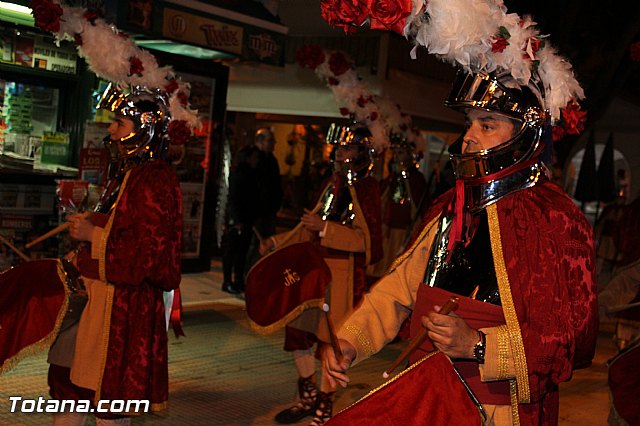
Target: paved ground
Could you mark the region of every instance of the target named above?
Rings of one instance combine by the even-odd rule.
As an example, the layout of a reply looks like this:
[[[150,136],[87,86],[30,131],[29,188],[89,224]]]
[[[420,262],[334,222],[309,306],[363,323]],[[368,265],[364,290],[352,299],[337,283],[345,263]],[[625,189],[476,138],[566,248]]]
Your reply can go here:
[[[219,262],[214,262],[210,273],[184,275],[182,284],[185,310],[184,325],[186,337],[178,340],[171,336],[169,349],[170,409],[162,415],[149,415],[134,419],[133,425],[272,425],[275,413],[288,406],[295,396],[296,372],[290,358],[282,349],[283,336],[281,332],[268,336],[257,335],[248,328],[242,298],[231,296],[220,291],[221,275]],[[601,331],[596,358],[592,367],[576,372],[572,381],[561,387],[561,425],[605,425],[609,407],[605,361],[614,354],[610,326],[604,325]],[[11,414],[9,396],[18,395],[26,399],[35,399],[47,395],[45,354],[40,354],[25,360],[13,370],[0,377],[0,425],[51,425],[50,414]],[[353,384],[348,389],[339,391],[336,403],[337,411],[347,406],[383,382],[381,374],[402,350],[404,343],[397,343],[389,346],[373,358],[354,368],[351,373]],[[299,425],[307,424],[309,420],[302,420]],[[95,424],[91,418],[86,424]]]

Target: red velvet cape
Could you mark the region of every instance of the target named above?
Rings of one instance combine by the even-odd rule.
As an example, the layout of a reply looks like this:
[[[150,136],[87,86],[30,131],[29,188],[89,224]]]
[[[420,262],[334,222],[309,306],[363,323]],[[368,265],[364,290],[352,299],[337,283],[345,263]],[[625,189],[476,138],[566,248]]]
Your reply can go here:
[[[573,369],[588,366],[594,356],[598,325],[597,304],[595,285],[595,257],[592,228],[582,213],[560,187],[548,181],[544,181],[531,188],[510,194],[496,203],[503,256],[525,352],[529,395],[518,394],[520,424],[556,424],[558,420],[558,384],[570,379]],[[439,215],[453,199],[454,192],[451,190],[439,197],[425,214],[424,225]]]
[[[115,287],[111,315],[111,324],[106,362],[100,392],[100,399],[149,399],[153,409],[163,409],[168,398],[168,349],[163,292],[178,288],[181,280],[182,199],[178,180],[169,165],[161,160],[143,164],[131,170],[129,178],[118,203],[110,213],[115,215],[112,225],[108,231],[105,264],[107,281]],[[78,265],[82,274],[91,278],[99,279],[98,262],[90,259],[90,251],[85,248],[78,253]],[[98,225],[104,225],[108,216],[95,214],[91,218]]]

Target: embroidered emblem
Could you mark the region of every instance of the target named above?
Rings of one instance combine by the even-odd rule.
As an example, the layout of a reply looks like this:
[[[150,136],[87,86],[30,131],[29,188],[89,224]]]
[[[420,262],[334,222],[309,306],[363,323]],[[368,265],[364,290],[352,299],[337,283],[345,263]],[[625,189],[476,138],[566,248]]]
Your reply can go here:
[[[283,271],[284,277],[284,283],[287,287],[292,285],[301,280],[299,275],[296,271],[291,271],[291,269],[286,269]]]

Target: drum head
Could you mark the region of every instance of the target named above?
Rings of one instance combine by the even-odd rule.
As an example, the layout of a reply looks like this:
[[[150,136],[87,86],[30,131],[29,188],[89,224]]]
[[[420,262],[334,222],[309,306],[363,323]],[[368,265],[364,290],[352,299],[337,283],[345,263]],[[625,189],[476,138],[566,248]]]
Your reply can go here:
[[[23,263],[0,274],[0,373],[7,371],[25,356],[33,354],[40,350],[48,349],[55,339],[67,309],[68,299],[68,291],[65,285],[65,274],[59,259],[42,259]]]
[[[283,327],[307,309],[317,307],[321,307],[325,299],[325,291],[331,280],[331,273],[319,251],[312,243],[306,242],[290,245],[271,253],[258,261],[247,275],[245,295],[247,312],[251,325],[256,331],[263,333],[271,333]]]

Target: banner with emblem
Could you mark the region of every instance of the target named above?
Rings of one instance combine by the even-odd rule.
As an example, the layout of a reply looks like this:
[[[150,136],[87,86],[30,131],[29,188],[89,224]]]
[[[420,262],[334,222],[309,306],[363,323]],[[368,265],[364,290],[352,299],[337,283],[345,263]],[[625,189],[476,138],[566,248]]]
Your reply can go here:
[[[251,327],[256,331],[262,334],[268,334],[279,330],[297,317],[306,310],[312,308],[321,308],[325,301],[325,291],[331,280],[331,273],[318,248],[309,242],[304,242],[290,245],[266,255],[253,266],[247,275],[245,295],[247,312]]]

